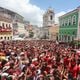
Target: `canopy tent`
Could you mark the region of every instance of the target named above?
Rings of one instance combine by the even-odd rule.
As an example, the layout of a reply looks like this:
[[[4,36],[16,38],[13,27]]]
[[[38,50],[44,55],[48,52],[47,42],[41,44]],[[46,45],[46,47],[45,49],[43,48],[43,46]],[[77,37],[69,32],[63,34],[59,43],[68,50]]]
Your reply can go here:
[[[19,37],[15,37],[15,38],[12,39],[14,40],[24,40],[24,39]]]

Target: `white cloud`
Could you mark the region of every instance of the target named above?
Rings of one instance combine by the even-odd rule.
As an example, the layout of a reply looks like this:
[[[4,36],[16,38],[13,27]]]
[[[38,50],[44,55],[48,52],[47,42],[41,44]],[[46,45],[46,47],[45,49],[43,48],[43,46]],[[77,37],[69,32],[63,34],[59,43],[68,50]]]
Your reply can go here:
[[[30,21],[30,22],[34,24],[41,25],[42,23],[42,15],[44,11],[37,6],[36,5],[32,5],[30,2],[30,0],[0,0],[0,6],[11,10],[17,12],[22,15],[25,19]]]
[[[15,12],[17,12],[22,15],[25,19],[29,21],[33,24],[37,24],[37,25],[41,26],[42,22],[42,18],[44,11],[45,10],[43,10],[39,7],[30,3],[30,0],[0,0],[0,6],[11,10]],[[67,12],[61,11],[63,12],[60,12],[56,14],[55,15],[55,22],[58,23],[58,17],[66,13]]]
[[[58,13],[55,15],[55,22],[58,23],[59,23],[59,22],[58,18],[66,13],[66,12],[63,11]]]

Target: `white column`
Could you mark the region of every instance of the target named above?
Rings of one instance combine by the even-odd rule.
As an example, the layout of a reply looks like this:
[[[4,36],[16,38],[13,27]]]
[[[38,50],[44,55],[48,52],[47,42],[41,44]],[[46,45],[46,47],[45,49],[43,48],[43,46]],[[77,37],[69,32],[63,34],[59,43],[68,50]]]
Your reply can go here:
[[[70,41],[72,41],[72,36],[70,36]]]
[[[61,43],[63,40],[63,38],[61,34]]]
[[[66,38],[66,42],[68,42],[68,35]]]

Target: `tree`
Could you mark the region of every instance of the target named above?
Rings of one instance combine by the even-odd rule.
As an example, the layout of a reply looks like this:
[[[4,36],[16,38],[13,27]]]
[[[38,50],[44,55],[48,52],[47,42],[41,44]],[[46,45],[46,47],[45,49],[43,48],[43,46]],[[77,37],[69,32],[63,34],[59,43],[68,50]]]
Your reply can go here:
[[[33,38],[34,34],[31,30],[29,33],[29,37],[32,38]]]

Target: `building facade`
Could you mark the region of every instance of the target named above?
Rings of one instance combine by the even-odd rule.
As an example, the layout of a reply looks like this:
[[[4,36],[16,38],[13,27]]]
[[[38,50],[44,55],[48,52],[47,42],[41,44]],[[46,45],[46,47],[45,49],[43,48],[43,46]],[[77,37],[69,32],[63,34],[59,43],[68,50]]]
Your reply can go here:
[[[43,37],[46,39],[49,39],[49,27],[51,27],[55,22],[55,14],[52,8],[49,8],[43,15],[43,33],[44,31],[43,35],[44,33]]]
[[[24,22],[24,17],[17,13],[12,11],[5,8],[0,7],[0,14],[3,18],[0,19],[5,22],[10,22],[9,25],[11,22],[12,26],[12,31],[13,37],[18,35],[21,36],[25,35],[26,32]],[[5,18],[4,20],[2,19]],[[5,20],[7,21],[4,21]]]
[[[60,22],[59,31],[59,41],[64,42],[70,42],[76,39],[80,39],[80,7],[78,7],[78,8],[61,16],[59,18],[59,24]]]
[[[43,27],[51,26],[55,23],[55,19],[53,18],[55,18],[55,14],[52,8],[49,8],[43,15]]]
[[[20,14],[15,13],[12,19],[13,19],[13,27],[14,35],[18,35],[25,34],[26,29],[25,31],[24,19],[23,16],[19,15]]]
[[[59,29],[59,25],[57,24],[55,24],[50,27],[49,28],[49,38],[50,40],[54,40],[54,41],[58,40]]]
[[[40,31],[40,27],[36,26],[38,25],[33,25],[33,29],[34,37],[32,38],[36,39],[40,39],[40,34],[41,36]]]
[[[27,24],[29,25],[27,26],[26,27],[26,32],[27,36],[26,34],[26,39],[36,39],[34,40],[39,39],[40,33],[40,27],[39,27],[36,25]]]
[[[9,13],[5,12],[6,11],[2,9],[4,8],[0,8],[0,41],[5,40],[12,40],[13,34],[13,30],[12,21],[11,17]]]

